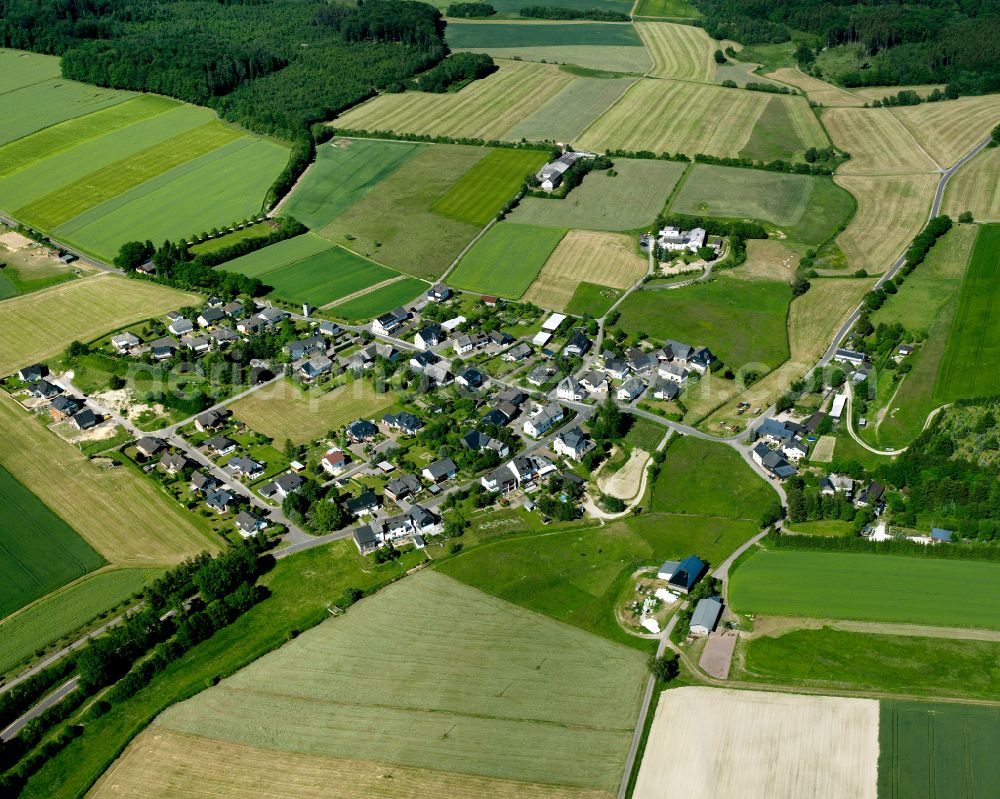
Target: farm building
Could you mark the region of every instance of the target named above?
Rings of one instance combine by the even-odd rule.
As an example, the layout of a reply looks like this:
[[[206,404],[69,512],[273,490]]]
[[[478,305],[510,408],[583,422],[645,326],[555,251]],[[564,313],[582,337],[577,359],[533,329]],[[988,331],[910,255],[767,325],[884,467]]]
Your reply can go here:
[[[678,569],[680,565],[680,563],[676,561],[665,561],[659,568],[657,574],[657,578],[663,580],[669,580]]]
[[[552,191],[560,185],[566,172],[581,158],[592,157],[587,153],[567,152],[555,160],[547,163],[539,170],[535,177],[540,181],[541,188],[545,191]]]
[[[847,399],[847,395],[845,394],[835,395],[829,416],[834,419],[840,419],[844,409]]]
[[[684,593],[688,593],[697,583],[707,571],[708,565],[695,555],[690,555],[682,561],[667,581],[671,587]]]
[[[703,228],[696,228],[686,231],[671,225],[660,230],[657,240],[658,246],[667,251],[686,251],[694,252],[705,246],[707,234]]]
[[[696,606],[690,621],[690,631],[692,635],[705,636],[714,631],[723,610],[721,598],[714,596],[701,599]]]

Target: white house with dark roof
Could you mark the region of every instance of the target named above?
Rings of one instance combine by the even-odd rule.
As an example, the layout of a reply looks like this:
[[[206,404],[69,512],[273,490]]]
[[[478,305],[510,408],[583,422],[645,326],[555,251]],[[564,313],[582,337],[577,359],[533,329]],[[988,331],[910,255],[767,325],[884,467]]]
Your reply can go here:
[[[558,434],[553,441],[553,450],[556,454],[564,456],[579,462],[594,444],[578,425],[570,430]]]

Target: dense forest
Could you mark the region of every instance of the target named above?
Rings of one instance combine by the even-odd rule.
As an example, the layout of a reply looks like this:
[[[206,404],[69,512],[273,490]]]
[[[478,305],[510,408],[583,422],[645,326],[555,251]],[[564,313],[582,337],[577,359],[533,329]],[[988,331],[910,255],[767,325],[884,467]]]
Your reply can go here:
[[[704,26],[714,38],[735,40],[750,45],[790,41],[795,30],[809,34],[813,45],[800,46],[797,55],[800,62],[810,63],[817,48],[851,44],[862,46],[866,59],[862,67],[839,76],[843,84],[851,86],[951,83],[962,93],[1000,91],[1000,0],[865,0],[695,0],[695,4],[705,15]]]
[[[400,87],[415,74],[440,62],[448,52],[443,35],[444,23],[438,10],[427,4],[402,0],[368,0],[362,5],[333,5],[321,0],[0,0],[0,45],[62,56],[64,77],[115,88],[157,92],[216,109],[223,117],[255,131],[291,139],[300,138],[312,123],[323,120],[385,88]]]

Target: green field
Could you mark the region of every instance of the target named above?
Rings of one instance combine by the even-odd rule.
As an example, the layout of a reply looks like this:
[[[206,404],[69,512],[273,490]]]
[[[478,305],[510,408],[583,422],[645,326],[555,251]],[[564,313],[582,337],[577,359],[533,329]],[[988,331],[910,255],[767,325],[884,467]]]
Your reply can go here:
[[[1000,287],[1000,224],[981,226],[959,295],[958,302],[934,390],[935,402],[941,403],[963,398],[972,398],[993,395],[1000,389],[1000,304],[994,303]]]
[[[610,308],[621,294],[620,290],[588,282],[581,282],[577,287],[571,299],[565,308],[567,312],[577,315],[589,315],[594,318],[599,318],[605,315]]]
[[[303,235],[284,240],[257,251],[225,263],[224,269],[251,277],[262,277],[267,274],[330,250],[332,246],[330,242],[310,232]]]
[[[538,22],[530,21],[483,23],[473,22],[467,23],[450,21],[447,28],[447,42],[452,49],[473,49],[484,52],[494,47],[545,47],[579,45],[644,47],[632,24],[591,22],[581,23]]]
[[[803,522],[787,523],[785,528],[787,532],[803,535],[837,537],[848,537],[854,535],[855,531],[853,523],[836,519],[819,520]]]
[[[995,755],[1000,742],[1000,712],[995,707],[891,701],[880,703],[878,795],[887,799],[985,799],[995,796],[1000,780],[1000,762]]]
[[[296,219],[311,228],[317,229],[327,224],[425,147],[421,144],[359,139],[338,140],[318,147],[316,159],[282,209],[283,213]]]
[[[581,78],[570,83],[550,100],[522,119],[506,133],[509,138],[517,140],[524,138],[530,141],[572,141],[601,114],[618,100],[633,82],[633,78]],[[587,60],[573,53],[564,53],[562,57],[577,63]],[[594,51],[602,48],[571,48]],[[552,59],[552,54],[545,50],[546,58]],[[631,52],[633,48],[621,48]]]
[[[351,322],[363,322],[374,318],[397,307],[411,302],[428,288],[428,283],[417,279],[404,278],[339,305],[332,306],[330,313]]]
[[[708,165],[695,165],[669,210],[677,213],[737,218],[750,218],[771,223],[781,228],[789,239],[806,244],[820,244],[834,235],[842,225],[846,225],[855,209],[855,202],[849,192],[834,184],[831,178],[800,175]]]
[[[683,163],[614,158],[614,169],[619,175],[611,177],[604,172],[592,172],[564,200],[525,197],[510,217],[514,222],[593,230],[627,231],[651,225],[686,168]]]
[[[0,47],[0,95],[18,88],[56,78],[60,76],[59,58],[50,56],[44,56]]]
[[[35,604],[0,624],[0,673],[6,672],[38,650],[68,634],[127,599],[142,588],[147,582],[161,573],[160,569],[130,568],[118,568],[94,573],[63,589],[45,597]]]
[[[519,298],[532,283],[566,231],[559,229],[507,222],[501,222],[493,227],[469,250],[450,277],[451,284],[462,289],[512,298]]]
[[[809,146],[824,147],[829,146],[830,142],[825,133],[818,125],[813,129],[814,120],[806,121],[802,115],[813,115],[811,110],[797,108],[785,97],[774,96],[770,98],[759,117],[750,136],[739,153],[741,157],[767,161],[778,159],[788,159],[790,153],[801,153]]]
[[[103,565],[105,560],[67,524],[4,468],[0,467],[0,546],[4,556],[0,569],[0,617],[4,617],[55,589]]]
[[[787,685],[791,683],[829,690],[856,689],[949,697],[995,698],[1000,690],[1000,676],[995,667],[1000,651],[999,642],[860,632],[824,627],[820,629],[795,630],[774,636],[763,635],[747,640],[741,645],[744,657],[741,678]]]
[[[683,18],[698,18],[703,15],[687,0],[639,0],[634,12],[637,17],[647,16],[652,17]]]
[[[529,174],[535,173],[547,160],[548,153],[535,150],[496,149],[491,151],[487,157],[481,160],[457,183],[431,207],[431,211],[460,221],[483,226],[496,216],[498,210],[515,196]]]
[[[646,290],[634,292],[618,307],[622,315],[618,325],[628,333],[644,332],[657,339],[673,338],[695,346],[705,346],[735,371],[747,366],[763,371],[774,368],[789,357],[786,317],[791,295],[787,284],[779,281],[744,281],[722,276],[709,282],[672,290]]]
[[[736,611],[777,615],[1000,629],[1000,563],[907,557],[888,555],[810,551],[773,550],[757,553],[738,568],[731,578],[730,599]],[[975,599],[969,602],[955,602],[958,595]]]
[[[241,228],[237,227],[235,230],[227,231],[213,238],[209,238],[200,243],[189,246],[189,251],[198,254],[214,252],[228,248],[237,243],[252,238],[267,237],[274,229],[275,223],[268,221],[249,224]]]
[[[581,10],[599,9],[604,10],[617,11],[621,13],[628,14],[632,4],[627,0],[560,0],[560,7]],[[524,7],[524,0],[496,0],[490,3],[498,12],[516,14]]]
[[[155,722],[157,727],[240,743],[314,755],[328,755],[485,776],[613,791],[618,783],[637,712],[646,669],[640,654],[497,600],[435,572],[426,571],[395,584],[349,610],[343,617],[327,622],[191,700],[170,708]]]

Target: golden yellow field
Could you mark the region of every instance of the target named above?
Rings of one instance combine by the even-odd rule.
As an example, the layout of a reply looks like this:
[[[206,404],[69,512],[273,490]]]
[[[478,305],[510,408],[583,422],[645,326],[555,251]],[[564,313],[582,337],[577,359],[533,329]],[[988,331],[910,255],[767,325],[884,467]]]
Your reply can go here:
[[[497,60],[499,70],[486,78],[476,81],[455,93],[434,94],[415,92],[381,95],[340,115],[332,124],[340,128],[376,131],[388,131],[476,138],[501,138],[514,126],[553,97],[576,78],[553,64]]]
[[[545,308],[564,310],[580,282],[588,282],[620,289],[629,288],[647,273],[648,261],[636,253],[632,238],[622,234],[577,230],[570,230],[546,262],[539,275],[522,298]]]
[[[800,69],[784,67],[767,74],[766,77],[770,77],[805,91],[809,100],[826,107],[863,107],[865,101],[853,93],[822,80],[805,74]]]
[[[847,228],[835,239],[853,269],[865,269],[870,274],[879,274],[887,270],[925,224],[938,179],[935,173],[886,177],[862,176],[835,176],[835,182],[853,194],[859,203],[857,211]]]
[[[950,101],[943,101],[893,109],[892,112],[935,159],[944,167],[951,166],[991,132],[1000,120],[1000,94],[966,97]]]
[[[851,159],[839,168],[838,174],[891,174],[928,173],[937,169],[936,165],[891,111],[884,109],[827,108],[823,111],[822,119],[835,145],[851,154]]]
[[[356,380],[328,391],[304,392],[298,385],[285,381],[278,381],[228,406],[236,418],[255,430],[282,443],[287,437],[296,443],[305,443],[325,436],[328,431],[339,428],[359,418],[378,419],[396,402],[392,393],[377,395],[368,381]]]
[[[155,483],[124,467],[103,470],[93,464],[81,453],[48,431],[10,398],[3,394],[0,399],[0,464],[27,486],[47,505],[64,519],[110,562],[130,565],[175,563],[204,550],[218,551],[220,541],[194,523],[195,517],[168,497]]]
[[[476,776],[362,760],[317,756],[252,747],[173,731],[155,724],[139,736],[101,778],[88,795],[93,799],[218,799],[223,796],[244,799],[317,799],[329,797],[387,799],[475,799],[487,796],[497,799],[611,799],[607,792]]]
[[[72,340],[88,341],[108,331],[197,302],[196,296],[150,282],[109,275],[100,275],[57,285],[48,289],[3,301],[0,306],[0,375],[6,375],[21,367],[60,353]]]
[[[943,212],[955,218],[964,211],[970,210],[978,221],[996,221],[1000,219],[1000,148],[991,148],[982,152],[956,172],[948,184],[943,205]]]
[[[654,66],[647,74],[652,77],[669,78],[711,82],[715,73],[715,63],[713,55],[717,45],[707,34],[703,28],[693,26],[660,22],[638,22],[634,24],[654,61]]]
[[[877,799],[879,739],[879,703],[875,700],[787,694],[700,687],[683,687],[661,693],[633,794],[636,799],[718,799],[723,796],[744,799]]]
[[[799,262],[799,256],[775,239],[752,239],[747,241],[747,261],[735,269],[727,273],[736,279],[757,280],[781,280],[791,283]]]

